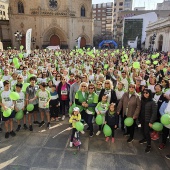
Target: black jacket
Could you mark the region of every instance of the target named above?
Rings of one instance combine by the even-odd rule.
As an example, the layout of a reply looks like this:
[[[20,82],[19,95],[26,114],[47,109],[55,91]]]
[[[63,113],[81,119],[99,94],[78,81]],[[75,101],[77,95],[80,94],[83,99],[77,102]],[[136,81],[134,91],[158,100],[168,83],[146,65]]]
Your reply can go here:
[[[156,121],[157,117],[157,109],[158,107],[155,101],[151,100],[142,100],[141,103],[141,114],[140,112],[141,116],[140,114],[141,121],[152,123],[154,123]]]
[[[113,126],[118,124],[118,116],[116,112],[112,115],[109,113],[109,111],[106,112],[105,121],[106,121],[108,125]]]
[[[117,99],[116,94],[114,90],[111,90],[111,98],[110,103],[117,103]],[[105,90],[106,89],[102,89],[99,95],[99,99],[98,102],[101,102],[103,94],[104,94]]]

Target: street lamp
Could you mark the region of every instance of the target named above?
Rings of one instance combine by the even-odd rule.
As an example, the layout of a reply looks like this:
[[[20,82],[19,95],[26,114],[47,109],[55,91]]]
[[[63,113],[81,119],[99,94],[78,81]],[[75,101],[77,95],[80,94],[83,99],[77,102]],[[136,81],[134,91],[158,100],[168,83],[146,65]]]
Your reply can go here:
[[[32,37],[31,41],[33,44],[33,49],[36,42],[36,38],[34,37]]]
[[[18,41],[19,45],[21,44],[22,37],[22,33],[17,30],[14,34],[17,41]]]

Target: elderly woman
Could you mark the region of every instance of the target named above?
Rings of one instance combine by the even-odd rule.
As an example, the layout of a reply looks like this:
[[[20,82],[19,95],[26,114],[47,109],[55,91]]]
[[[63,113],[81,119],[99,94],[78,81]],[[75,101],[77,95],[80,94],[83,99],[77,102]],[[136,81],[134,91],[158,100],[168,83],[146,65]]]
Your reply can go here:
[[[79,90],[76,92],[75,97],[75,102],[76,106],[80,109],[81,117],[82,121],[84,122],[86,119],[86,115],[88,114],[86,114],[84,105],[87,101],[88,94],[87,89],[87,85],[88,87],[87,83],[83,82],[82,82],[79,87]]]
[[[115,91],[113,89],[113,85],[111,80],[106,80],[104,84],[104,87],[101,91],[99,95],[99,103],[102,99],[103,94],[107,94],[108,98],[107,101],[110,103],[117,103],[117,99]]]
[[[124,136],[128,136],[130,135],[129,139],[126,141],[129,143],[133,141],[134,135],[135,125],[135,121],[138,117],[140,112],[141,106],[141,102],[138,95],[136,94],[135,89],[135,84],[131,84],[130,83],[128,92],[124,93],[124,94],[121,99],[118,105],[117,109],[117,113],[120,114],[121,109],[123,109],[123,116],[125,120],[128,117],[130,117],[134,119],[134,122],[132,126],[128,127],[127,126],[127,131],[124,135]]]

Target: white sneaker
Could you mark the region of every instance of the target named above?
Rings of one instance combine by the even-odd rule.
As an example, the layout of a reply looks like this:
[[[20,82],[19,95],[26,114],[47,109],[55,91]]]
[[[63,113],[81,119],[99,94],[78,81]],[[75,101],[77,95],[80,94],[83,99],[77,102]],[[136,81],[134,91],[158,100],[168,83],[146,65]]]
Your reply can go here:
[[[96,134],[96,136],[99,136],[101,133],[101,131],[98,131]]]
[[[82,133],[80,134],[85,134],[85,132],[83,131],[79,131]]]
[[[63,115],[62,118],[63,121],[65,119],[65,115]]]
[[[73,147],[73,142],[70,142],[70,147]]]

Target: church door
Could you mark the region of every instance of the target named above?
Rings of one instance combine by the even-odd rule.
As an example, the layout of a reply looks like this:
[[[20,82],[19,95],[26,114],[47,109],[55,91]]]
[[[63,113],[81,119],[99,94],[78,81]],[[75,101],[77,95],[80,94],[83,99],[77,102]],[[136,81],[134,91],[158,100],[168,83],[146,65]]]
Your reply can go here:
[[[25,35],[22,35],[21,44],[22,45],[23,45],[25,49],[26,47],[26,42]]]
[[[86,40],[83,36],[81,39],[80,48],[82,48],[86,46]]]
[[[60,40],[58,36],[56,35],[52,35],[50,39],[50,46],[55,46],[60,45]]]

